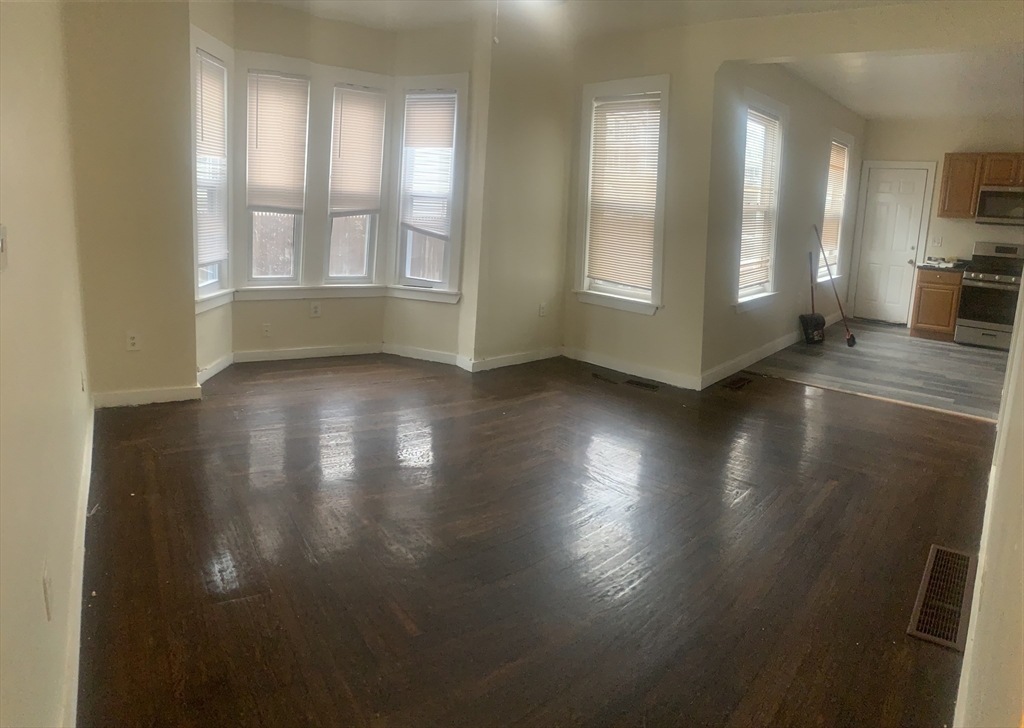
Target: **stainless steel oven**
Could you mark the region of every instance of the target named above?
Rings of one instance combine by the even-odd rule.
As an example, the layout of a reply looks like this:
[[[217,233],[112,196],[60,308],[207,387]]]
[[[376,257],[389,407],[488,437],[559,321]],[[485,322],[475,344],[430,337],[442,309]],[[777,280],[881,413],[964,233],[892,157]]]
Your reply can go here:
[[[978,345],[1008,350],[1024,264],[1024,245],[995,243],[976,243],[973,256],[964,274],[954,340],[959,343]]]

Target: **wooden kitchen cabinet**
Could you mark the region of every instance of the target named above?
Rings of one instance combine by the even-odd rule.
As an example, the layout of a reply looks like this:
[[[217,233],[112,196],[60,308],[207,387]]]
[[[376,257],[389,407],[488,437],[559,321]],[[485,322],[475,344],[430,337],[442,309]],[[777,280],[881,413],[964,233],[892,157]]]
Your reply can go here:
[[[918,270],[911,327],[914,332],[927,332],[951,340],[955,331],[961,290],[962,272]]]
[[[977,153],[947,153],[944,158],[939,206],[937,216],[945,218],[975,218],[979,189],[981,185],[983,162],[984,155]]]
[[[985,154],[983,157],[982,186],[1004,186],[1011,187],[1021,184],[1022,174],[1024,170],[1024,154]]]

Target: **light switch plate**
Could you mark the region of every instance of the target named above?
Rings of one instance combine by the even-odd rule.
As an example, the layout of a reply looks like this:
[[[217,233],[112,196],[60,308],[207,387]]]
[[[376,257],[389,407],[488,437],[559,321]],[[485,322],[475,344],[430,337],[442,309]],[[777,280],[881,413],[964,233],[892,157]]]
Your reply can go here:
[[[0,271],[6,270],[7,265],[7,231],[6,226],[0,224]]]

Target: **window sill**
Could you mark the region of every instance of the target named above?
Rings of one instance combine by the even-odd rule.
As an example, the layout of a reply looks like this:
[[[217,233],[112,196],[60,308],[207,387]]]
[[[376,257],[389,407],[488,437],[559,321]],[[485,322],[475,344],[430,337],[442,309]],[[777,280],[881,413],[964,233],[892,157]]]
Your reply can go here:
[[[219,307],[231,303],[233,299],[234,289],[220,289],[215,292],[197,297],[195,301],[195,313],[199,314]]]
[[[389,286],[386,293],[389,297],[454,304],[458,303],[461,298],[461,293],[457,291],[443,290],[427,288],[421,288],[405,286]]]
[[[235,301],[282,300],[296,300],[330,298],[367,297],[378,297],[386,295],[387,287],[371,284],[352,284],[348,285],[300,286],[265,286],[240,289],[235,292]]]
[[[818,278],[816,282],[819,284],[827,284],[830,280],[828,276]],[[831,280],[839,281],[843,277],[840,275],[833,275]]]
[[[760,294],[743,299],[733,305],[735,312],[740,313],[762,307],[772,302],[777,293],[774,292]]]
[[[607,307],[645,315],[654,315],[660,306],[653,303],[607,294],[590,291],[576,291],[577,299],[583,303]]]

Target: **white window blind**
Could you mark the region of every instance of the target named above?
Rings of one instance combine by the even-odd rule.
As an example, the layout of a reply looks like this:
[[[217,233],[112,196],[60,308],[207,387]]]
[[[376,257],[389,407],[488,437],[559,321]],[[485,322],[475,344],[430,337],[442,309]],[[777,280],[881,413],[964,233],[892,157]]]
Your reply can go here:
[[[197,265],[202,266],[228,259],[227,227],[227,171],[226,110],[227,74],[225,65],[201,51],[197,51],[195,91],[196,217]]]
[[[818,278],[824,278],[828,276],[825,260],[829,263],[833,275],[838,274],[838,261],[841,230],[844,210],[849,151],[847,146],[832,140],[826,193],[824,218],[822,228],[822,245],[826,259],[819,262]]]
[[[247,207],[269,209],[301,215],[304,203],[309,84],[305,79],[263,72],[249,72],[248,79],[247,173]]]
[[[747,114],[747,122],[743,188],[740,261],[738,299],[771,291],[773,262],[775,248],[779,187],[779,170],[781,154],[781,128],[779,119],[750,107]]]
[[[404,129],[402,181],[401,188],[401,224],[412,231],[445,241],[449,238],[451,227],[451,211],[453,188],[453,168],[455,133],[456,93],[429,93],[413,92],[406,96]]]
[[[386,98],[383,93],[339,87],[334,90],[334,106],[329,204],[331,212],[379,212],[381,196],[381,184]]]
[[[599,98],[594,101],[591,143],[586,268],[586,275],[590,280],[652,291],[661,112],[661,93],[648,93],[618,98]]]

